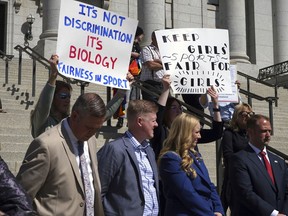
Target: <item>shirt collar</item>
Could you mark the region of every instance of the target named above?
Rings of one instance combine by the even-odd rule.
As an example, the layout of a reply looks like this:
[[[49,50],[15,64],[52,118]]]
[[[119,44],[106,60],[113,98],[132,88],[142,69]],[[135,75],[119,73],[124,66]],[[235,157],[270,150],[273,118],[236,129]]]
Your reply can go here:
[[[73,133],[68,122],[68,118],[67,118],[63,120],[63,124],[66,131],[73,147],[74,154],[79,154],[78,149],[78,140],[74,134]],[[84,145],[84,153],[86,150],[85,151],[86,145]]]
[[[141,143],[138,142],[138,141],[133,135],[130,131],[126,131],[125,133],[128,138],[130,139],[133,146],[135,150],[139,149],[140,150],[144,150],[150,145],[148,141],[146,140],[145,140]]]
[[[249,142],[250,147],[254,150],[257,155],[259,155],[261,151],[261,150],[256,147],[251,143]],[[262,151],[266,153],[267,156],[267,151],[265,145]]]

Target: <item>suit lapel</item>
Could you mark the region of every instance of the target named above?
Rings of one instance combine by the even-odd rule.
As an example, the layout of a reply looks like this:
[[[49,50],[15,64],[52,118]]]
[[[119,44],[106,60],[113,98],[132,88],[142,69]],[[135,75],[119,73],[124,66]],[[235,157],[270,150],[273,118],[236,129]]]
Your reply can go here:
[[[96,158],[96,150],[95,143],[91,140],[93,139],[89,139],[87,142],[88,146],[90,159],[91,161],[91,165],[93,177],[94,180],[95,178],[95,172],[99,172],[96,170],[98,170]]]
[[[277,178],[280,176],[281,176],[281,171],[282,173],[280,166],[278,159],[279,161],[279,159],[273,155],[273,154],[268,151],[267,152],[270,162],[270,164],[271,164],[274,177],[275,183],[278,186],[282,185],[281,184],[281,179]]]
[[[258,156],[252,148],[248,145],[247,150],[247,156],[258,168],[261,172],[270,185],[272,186],[275,191],[276,189],[276,188],[271,179],[265,167],[265,166],[260,160]],[[273,170],[273,167],[272,168]]]
[[[208,172],[208,169],[207,171],[205,164],[204,166],[204,162],[200,162],[203,164],[200,164],[196,159],[196,158],[193,153],[190,153],[190,154],[193,159],[193,163],[192,165],[195,170],[196,170],[198,176],[199,175],[209,186],[210,184],[210,180]]]
[[[138,161],[136,157],[134,148],[130,142],[129,138],[126,137],[126,134],[123,138],[124,144],[126,148],[126,150],[131,160],[131,162],[134,168],[136,169],[137,173],[138,180],[139,184],[139,188],[140,188],[143,200],[144,200],[144,194],[142,184],[143,186],[141,175]]]
[[[70,162],[71,167],[76,178],[80,187],[82,190],[82,191],[84,195],[84,190],[82,180],[79,171],[79,167],[77,163],[75,154],[74,153],[73,146],[67,133],[64,126],[63,121],[62,122],[58,131],[61,138],[63,138],[62,143],[68,158]]]

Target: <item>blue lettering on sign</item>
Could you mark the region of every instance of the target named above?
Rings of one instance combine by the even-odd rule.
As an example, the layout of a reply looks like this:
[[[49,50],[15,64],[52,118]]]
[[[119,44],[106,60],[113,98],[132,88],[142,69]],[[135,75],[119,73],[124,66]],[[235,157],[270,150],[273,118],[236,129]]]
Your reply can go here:
[[[133,40],[132,34],[123,32],[116,29],[114,29],[104,26],[96,24],[91,22],[85,21],[71,17],[65,16],[64,19],[64,26],[69,27],[91,33],[100,36],[108,38],[125,43],[132,44]]]
[[[125,79],[116,78],[108,75],[104,75],[103,77],[104,81],[103,84],[105,85],[112,86],[112,85],[116,87],[125,88],[127,88],[127,82],[129,82]]]
[[[104,11],[103,18],[103,22],[107,22],[113,24],[111,25],[116,25],[118,22],[120,27],[123,25],[123,22],[126,18],[122,16],[120,16],[113,14],[112,16],[111,12],[108,11]]]
[[[58,69],[60,73],[72,76],[76,78],[79,78],[84,79],[88,81],[92,81],[93,79],[93,72],[91,71],[89,71],[83,68],[74,67],[70,65],[67,65],[62,62],[59,62],[58,67]]]
[[[85,16],[93,18],[97,18],[97,10],[93,8],[95,7],[93,6],[81,4],[79,4],[80,8],[79,14]]]
[[[95,81],[97,82],[101,82],[102,75],[100,75],[96,74],[95,77]]]

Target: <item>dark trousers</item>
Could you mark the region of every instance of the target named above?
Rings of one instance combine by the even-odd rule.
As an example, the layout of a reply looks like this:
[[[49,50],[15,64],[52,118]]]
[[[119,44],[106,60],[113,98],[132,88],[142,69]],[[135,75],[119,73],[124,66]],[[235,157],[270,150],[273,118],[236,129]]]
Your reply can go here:
[[[130,92],[130,96],[129,100],[136,100],[140,99],[140,94],[141,90],[135,86],[131,86]]]
[[[148,90],[152,92],[156,93],[160,95],[161,94],[163,90],[163,86],[161,82],[159,82],[152,80],[146,80],[148,81],[144,81],[143,87],[144,87]],[[153,95],[149,93],[142,90],[142,98],[143,100],[147,100],[155,102],[157,102],[159,97]]]
[[[225,167],[224,170],[224,178],[221,191],[220,198],[225,214],[228,208],[229,207],[232,213],[232,207],[233,209],[232,202],[232,197],[231,192],[232,194],[231,187],[231,181],[230,181],[227,167]]]

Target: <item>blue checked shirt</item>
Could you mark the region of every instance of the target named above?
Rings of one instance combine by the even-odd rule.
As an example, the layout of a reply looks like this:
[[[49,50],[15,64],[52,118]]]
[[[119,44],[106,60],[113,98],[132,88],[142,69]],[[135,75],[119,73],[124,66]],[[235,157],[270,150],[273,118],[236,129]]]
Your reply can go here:
[[[137,158],[141,176],[145,202],[144,211],[143,216],[157,216],[159,211],[158,201],[156,191],[154,178],[154,174],[147,156],[146,149],[150,144],[146,141],[145,141],[141,144],[137,141],[129,131],[125,133],[130,140],[134,148],[136,157]]]

